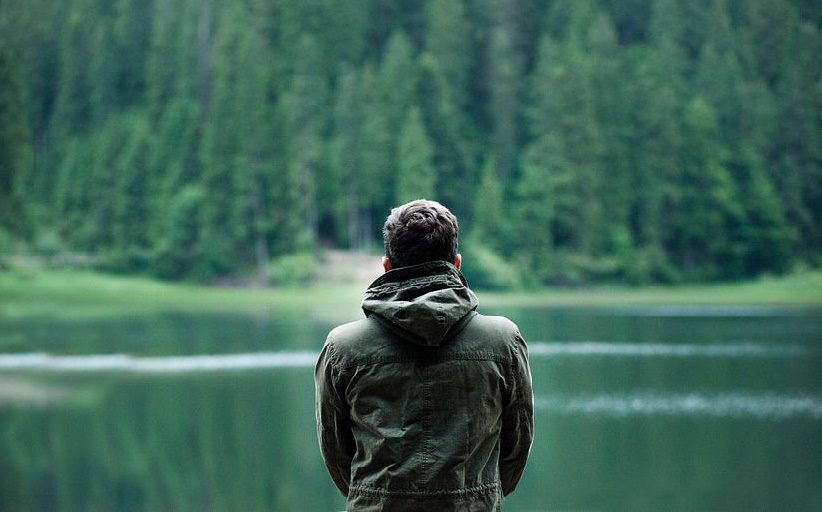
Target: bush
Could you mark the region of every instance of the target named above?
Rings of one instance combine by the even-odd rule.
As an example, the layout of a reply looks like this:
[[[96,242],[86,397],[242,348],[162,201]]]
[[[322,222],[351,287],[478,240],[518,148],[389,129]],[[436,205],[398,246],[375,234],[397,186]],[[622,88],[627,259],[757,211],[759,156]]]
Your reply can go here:
[[[303,252],[280,257],[271,262],[269,266],[269,279],[271,284],[276,285],[299,285],[308,284],[314,281],[316,277],[316,268],[317,262],[313,253]]]
[[[51,229],[44,229],[37,232],[33,244],[33,250],[35,254],[47,258],[53,258],[67,252],[67,250],[63,242],[57,232]]]
[[[681,281],[682,277],[670,263],[667,259],[662,251],[654,248],[643,248],[636,251],[633,257],[626,267],[626,279],[630,284],[637,285],[644,285],[654,283],[676,283]]]
[[[116,273],[128,273],[143,272],[150,268],[154,255],[149,249],[134,246],[130,246],[125,248],[112,250],[107,255],[100,269]]]
[[[462,271],[472,288],[497,289],[510,289],[523,287],[522,277],[517,267],[495,251],[479,243],[468,243],[466,248],[463,252],[464,260]]]
[[[539,284],[548,285],[567,286],[586,285],[595,282],[614,282],[620,280],[623,270],[621,262],[615,257],[595,257],[578,253],[565,251],[557,251],[534,263],[536,268],[532,269],[533,274],[538,278]]]

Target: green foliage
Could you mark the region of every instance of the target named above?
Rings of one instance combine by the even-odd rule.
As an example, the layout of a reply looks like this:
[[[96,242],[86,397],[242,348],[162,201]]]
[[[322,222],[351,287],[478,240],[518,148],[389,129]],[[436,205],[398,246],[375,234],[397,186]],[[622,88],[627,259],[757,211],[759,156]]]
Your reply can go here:
[[[461,0],[432,0],[426,3],[426,18],[427,24],[425,50],[436,62],[438,68],[442,74],[446,85],[448,101],[459,107],[465,106],[472,57],[471,28],[467,20],[465,3]]]
[[[12,249],[13,245],[13,241],[11,236],[4,228],[0,227],[0,270],[5,270],[7,266],[4,256],[11,254]]]
[[[485,246],[503,251],[506,247],[506,239],[511,227],[504,203],[504,190],[497,176],[496,162],[492,157],[488,157],[481,173],[481,180],[477,188],[473,207],[474,213],[474,222],[471,230],[477,240],[482,240]]]
[[[490,79],[490,114],[493,120],[493,129],[491,141],[501,178],[506,180],[510,179],[515,163],[519,133],[519,122],[520,106],[518,100],[521,93],[520,86],[523,70],[523,55],[518,50],[516,42],[517,28],[514,22],[514,2],[504,2],[497,13],[495,22],[491,29],[488,56],[488,71]]]
[[[270,283],[275,285],[290,286],[308,284],[315,280],[316,276],[315,268],[318,263],[313,253],[298,253],[279,257],[270,264],[269,269]]]
[[[290,207],[287,213],[287,228],[294,231],[293,243],[296,248],[304,250],[313,247],[318,235],[317,187],[322,172],[323,154],[323,140],[327,126],[327,110],[328,92],[323,71],[320,50],[314,37],[304,33],[300,38],[297,50],[300,57],[282,103],[283,117],[289,138],[286,150],[286,179],[284,184],[287,194],[286,199]]]
[[[523,286],[523,279],[517,266],[507,260],[498,252],[485,245],[482,240],[476,237],[471,237],[461,249],[464,264],[460,267],[471,287],[503,290],[517,289]]]
[[[432,163],[433,150],[432,143],[428,137],[418,108],[412,107],[408,112],[407,117],[400,133],[398,148],[398,172],[395,198],[398,203],[404,203],[416,199],[434,197],[436,182],[436,170]]]
[[[167,279],[189,278],[202,279],[209,276],[197,275],[197,263],[200,258],[200,253],[204,248],[200,239],[200,213],[203,208],[207,198],[204,188],[196,185],[189,185],[184,187],[170,198],[169,206],[164,210],[160,220],[160,225],[164,235],[157,245],[153,265],[154,272],[160,277]]]
[[[420,2],[247,1],[73,0],[62,2],[7,0],[0,11],[0,228],[20,247],[35,251],[44,239],[52,251],[77,253],[121,271],[147,271],[164,278],[208,280],[255,273],[265,281],[272,259],[327,246],[366,249],[379,243],[379,223],[392,205],[421,196],[441,199],[459,216],[464,232],[480,241],[478,260],[487,269],[515,262],[523,279],[507,277],[488,286],[599,281],[662,282],[742,278],[820,262],[822,250],[822,170],[819,18],[806,0],[684,2],[677,0],[560,0],[499,3],[492,9],[477,0],[427,0]]]
[[[32,158],[31,135],[26,114],[24,92],[17,66],[11,53],[0,40],[0,227],[19,233],[23,232],[27,227],[26,214],[24,209],[25,199],[25,187],[32,171]]]

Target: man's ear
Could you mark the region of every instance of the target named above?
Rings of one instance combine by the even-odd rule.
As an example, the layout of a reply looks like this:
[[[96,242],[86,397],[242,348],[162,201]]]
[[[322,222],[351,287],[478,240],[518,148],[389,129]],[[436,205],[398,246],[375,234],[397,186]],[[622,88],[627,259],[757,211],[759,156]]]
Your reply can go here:
[[[460,253],[456,254],[454,261],[454,266],[458,269],[460,269],[462,261],[462,258]]]
[[[383,255],[382,260],[382,264],[385,272],[391,271],[393,267],[388,257]]]

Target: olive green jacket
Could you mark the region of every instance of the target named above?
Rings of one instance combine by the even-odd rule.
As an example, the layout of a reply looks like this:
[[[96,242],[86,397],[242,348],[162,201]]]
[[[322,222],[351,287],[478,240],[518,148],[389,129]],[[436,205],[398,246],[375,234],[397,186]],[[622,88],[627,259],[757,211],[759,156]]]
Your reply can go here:
[[[500,509],[503,497],[514,490],[522,474],[531,446],[533,430],[533,400],[526,345],[516,326],[506,318],[476,314],[477,299],[458,270],[449,263],[439,261],[391,270],[376,280],[367,290],[362,305],[367,318],[334,328],[324,345],[315,369],[317,430],[322,454],[333,481],[348,500],[348,510],[366,511],[458,510],[483,511]]]

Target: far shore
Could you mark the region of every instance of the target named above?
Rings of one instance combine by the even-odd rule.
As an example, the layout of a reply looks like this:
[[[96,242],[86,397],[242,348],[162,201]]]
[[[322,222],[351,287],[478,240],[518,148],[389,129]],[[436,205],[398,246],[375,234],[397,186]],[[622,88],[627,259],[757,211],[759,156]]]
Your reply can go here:
[[[335,317],[350,317],[358,314],[359,304],[366,283],[359,280],[268,288],[209,286],[181,283],[169,283],[146,277],[114,275],[85,270],[13,269],[0,272],[0,318],[36,315],[73,316],[169,312],[238,313],[274,314],[278,311],[307,311]],[[795,306],[822,307],[822,271],[806,271],[786,276],[762,278],[743,282],[699,285],[633,287],[620,285],[596,286],[581,288],[547,288],[517,291],[475,290],[479,297],[481,308],[534,307],[604,307],[682,305]]]

